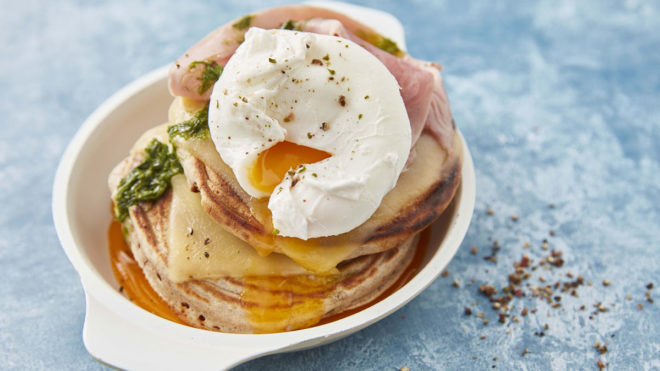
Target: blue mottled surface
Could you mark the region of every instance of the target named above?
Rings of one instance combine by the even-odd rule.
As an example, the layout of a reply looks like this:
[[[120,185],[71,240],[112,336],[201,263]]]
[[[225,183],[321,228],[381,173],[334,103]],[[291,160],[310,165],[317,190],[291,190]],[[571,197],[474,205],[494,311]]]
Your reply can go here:
[[[350,337],[327,346],[306,351],[263,358],[245,364],[241,369],[400,369],[481,369],[493,367],[508,369],[595,369],[599,359],[614,369],[660,369],[660,309],[645,300],[646,283],[660,283],[660,3],[636,1],[449,2],[367,0],[360,3],[396,14],[408,31],[408,49],[413,56],[442,63],[455,119],[469,144],[475,163],[478,189],[475,216],[461,249],[449,266],[450,276],[439,279],[410,304],[386,319]],[[85,308],[83,291],[77,276],[60,247],[51,219],[51,188],[58,159],[85,117],[120,87],[151,70],[174,60],[190,45],[221,23],[275,2],[253,0],[234,5],[197,1],[111,1],[0,1],[0,9],[0,251],[0,369],[102,369],[87,353],[80,338]],[[527,282],[532,285],[570,280],[565,273],[581,274],[594,285],[578,287],[579,298],[563,293],[560,309],[532,297],[514,299],[512,312],[522,321],[500,324],[489,300],[477,290],[482,283],[505,286],[513,264],[524,252],[536,261],[549,253],[540,248],[546,238],[550,249],[563,250],[564,266],[550,270],[538,269]],[[485,260],[495,239],[501,247],[495,263]],[[609,340],[607,353],[600,355],[592,344]],[[588,319],[599,301],[608,309]],[[537,313],[519,316],[523,307],[537,308]],[[484,312],[490,323],[486,326],[475,314]],[[465,305],[472,308],[473,316],[463,315]],[[470,253],[472,245],[479,247],[476,256]],[[612,281],[608,288],[600,283],[605,279]]]

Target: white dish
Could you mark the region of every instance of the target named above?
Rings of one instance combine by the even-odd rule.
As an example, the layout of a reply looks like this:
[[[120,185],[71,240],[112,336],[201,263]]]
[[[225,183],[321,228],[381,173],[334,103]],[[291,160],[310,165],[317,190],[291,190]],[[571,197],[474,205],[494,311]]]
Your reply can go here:
[[[90,355],[102,363],[125,369],[157,368],[162,369],[225,369],[266,354],[304,349],[328,343],[353,333],[390,314],[410,301],[430,284],[448,264],[463,240],[473,212],[475,193],[474,169],[467,145],[463,141],[463,164],[461,185],[452,207],[433,225],[431,241],[423,267],[406,285],[383,300],[360,312],[325,325],[284,333],[256,335],[217,333],[180,325],[158,317],[133,304],[118,292],[118,285],[111,271],[107,243],[107,230],[111,221],[110,196],[106,183],[107,177],[113,166],[126,156],[130,147],[143,131],[166,121],[167,111],[172,99],[167,88],[167,65],[142,77],[119,91],[98,108],[80,128],[64,153],[57,171],[53,191],[53,217],[60,241],[69,259],[79,274],[85,291],[87,307],[82,339]],[[313,3],[346,12],[372,26],[403,46],[403,31],[398,21],[390,15],[379,11],[340,3]]]

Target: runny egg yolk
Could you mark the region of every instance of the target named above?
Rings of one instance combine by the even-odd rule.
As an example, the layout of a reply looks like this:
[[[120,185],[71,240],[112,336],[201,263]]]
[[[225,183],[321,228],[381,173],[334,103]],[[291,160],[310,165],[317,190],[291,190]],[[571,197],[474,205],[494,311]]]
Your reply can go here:
[[[249,180],[254,187],[260,190],[268,193],[272,193],[276,186],[281,183],[288,171],[297,169],[300,165],[311,164],[325,159],[331,156],[331,154],[317,149],[296,144],[288,141],[278,143],[272,147],[260,153],[258,157],[249,172]]]

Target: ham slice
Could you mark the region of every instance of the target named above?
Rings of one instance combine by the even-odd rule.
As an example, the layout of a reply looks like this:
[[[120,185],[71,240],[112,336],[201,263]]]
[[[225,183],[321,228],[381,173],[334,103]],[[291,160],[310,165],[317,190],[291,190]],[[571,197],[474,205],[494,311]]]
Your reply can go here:
[[[289,20],[298,21],[305,21],[301,26],[302,31],[336,36],[349,39],[365,48],[380,60],[397,80],[410,122],[412,133],[412,144],[414,145],[424,129],[429,131],[446,152],[450,152],[454,129],[454,125],[447,96],[440,73],[441,66],[434,63],[417,60],[406,54],[401,59],[359,38],[356,34],[376,34],[372,29],[342,14],[326,9],[308,6],[284,6],[265,10],[248,16],[250,22],[243,22],[244,27],[239,27],[243,18],[229,23],[215,30],[192,47],[174,63],[169,72],[169,86],[171,94],[198,100],[208,100],[212,89],[200,93],[200,69],[191,67],[191,63],[198,61],[214,61],[223,67],[242,41],[247,27],[258,27],[268,29],[277,28]]]
[[[237,48],[244,39],[244,34],[249,27],[257,27],[267,29],[277,28],[289,20],[296,21],[301,21],[313,18],[337,19],[351,32],[362,32],[376,34],[374,30],[340,13],[327,9],[302,5],[295,6],[284,6],[267,9],[230,22],[213,31],[193,46],[171,66],[169,73],[169,88],[172,95],[185,97],[198,100],[209,100],[211,89],[200,93],[200,69],[191,69],[191,63],[198,61],[216,61],[219,65],[224,66]]]

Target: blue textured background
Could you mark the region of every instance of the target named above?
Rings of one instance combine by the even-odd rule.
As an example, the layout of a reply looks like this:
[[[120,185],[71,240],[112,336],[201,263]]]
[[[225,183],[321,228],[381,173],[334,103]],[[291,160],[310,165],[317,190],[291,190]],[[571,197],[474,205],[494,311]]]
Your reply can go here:
[[[396,14],[406,28],[410,55],[442,63],[455,119],[470,146],[475,163],[478,189],[475,215],[462,247],[448,268],[450,276],[438,280],[406,307],[384,320],[344,340],[312,350],[263,358],[246,364],[240,369],[397,369],[404,365],[413,370],[435,368],[595,369],[598,358],[614,369],[660,369],[660,310],[644,298],[647,282],[660,283],[660,52],[660,3],[636,1],[449,2],[367,0],[360,3]],[[147,72],[174,60],[190,45],[219,25],[248,12],[282,1],[246,0],[237,5],[198,1],[26,1],[0,1],[0,255],[0,369],[101,369],[83,348],[81,332],[85,309],[84,296],[78,277],[61,249],[51,219],[51,190],[55,168],[66,145],[86,117],[117,89]],[[542,239],[564,252],[565,267],[541,273],[551,282],[567,280],[565,273],[581,274],[594,285],[579,288],[579,297],[564,296],[560,310],[531,297],[514,300],[514,313],[524,306],[539,309],[516,323],[500,324],[486,297],[477,293],[480,283],[506,284],[513,263],[524,251],[536,260],[548,253],[540,249]],[[494,239],[501,245],[497,264],[484,260]],[[465,306],[486,314],[490,324],[462,313]],[[610,310],[588,319],[596,302],[603,302]],[[607,354],[600,355],[593,347],[594,341],[609,341]],[[611,279],[611,287],[602,287],[602,279]],[[533,335],[549,325],[544,337]],[[469,252],[474,244],[480,249],[476,256]],[[529,283],[539,284],[536,271]],[[454,278],[461,283],[460,289],[452,286]]]

